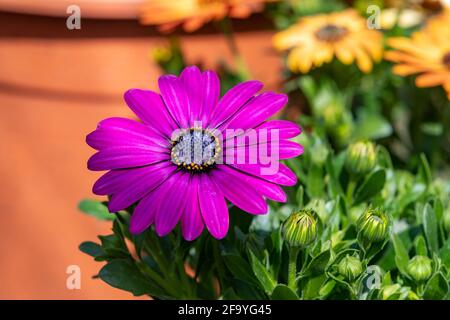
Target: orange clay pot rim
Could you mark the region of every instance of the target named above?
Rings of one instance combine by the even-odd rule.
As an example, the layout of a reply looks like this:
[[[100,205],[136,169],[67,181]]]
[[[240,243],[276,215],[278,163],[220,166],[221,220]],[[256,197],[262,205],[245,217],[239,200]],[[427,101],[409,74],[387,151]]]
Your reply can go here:
[[[81,14],[81,18],[108,19],[137,19],[139,10],[140,7],[145,0],[38,0],[40,1],[32,0],[0,0],[0,11],[36,15],[59,17],[68,17],[67,8],[71,5],[76,5],[80,7]]]

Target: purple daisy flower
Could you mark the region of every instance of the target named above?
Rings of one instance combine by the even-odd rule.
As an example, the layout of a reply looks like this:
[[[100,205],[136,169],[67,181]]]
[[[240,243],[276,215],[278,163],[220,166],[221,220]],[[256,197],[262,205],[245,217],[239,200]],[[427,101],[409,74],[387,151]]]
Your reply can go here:
[[[159,78],[160,94],[148,90],[132,89],[125,93],[125,101],[142,122],[124,118],[109,118],[100,122],[96,130],[87,136],[87,144],[99,151],[88,160],[88,169],[96,171],[110,170],[97,180],[93,187],[93,192],[98,195],[110,195],[109,211],[116,212],[138,202],[130,220],[130,231],[135,234],[143,231],[153,224],[158,235],[163,236],[169,233],[180,220],[183,237],[187,240],[193,240],[201,234],[205,226],[215,238],[220,239],[226,235],[229,227],[229,217],[226,199],[243,210],[253,214],[265,214],[268,210],[266,199],[281,202],[286,202],[286,195],[279,185],[290,186],[296,183],[296,175],[278,160],[299,156],[303,151],[302,146],[289,140],[301,133],[300,127],[292,122],[281,120],[265,121],[287,104],[287,95],[270,92],[258,94],[264,85],[257,81],[248,81],[237,85],[220,98],[220,82],[215,72],[209,71],[201,72],[196,66],[184,68],[180,76],[164,75]]]

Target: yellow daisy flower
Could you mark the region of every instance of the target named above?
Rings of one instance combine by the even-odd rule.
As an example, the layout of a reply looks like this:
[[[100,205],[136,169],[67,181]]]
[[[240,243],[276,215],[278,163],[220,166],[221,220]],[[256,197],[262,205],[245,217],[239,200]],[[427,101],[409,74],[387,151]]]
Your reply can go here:
[[[264,3],[278,1],[276,0],[148,0],[142,5],[140,16],[140,22],[143,24],[154,25],[158,25],[161,31],[169,31],[180,25],[183,25],[184,30],[188,32],[195,31],[206,23],[215,20],[220,20],[227,16],[234,18],[246,18],[253,13],[264,10]]]
[[[299,22],[287,29],[278,33],[274,36],[273,41],[275,48],[281,51],[290,50],[287,63],[291,71],[306,73],[313,67],[318,67],[333,60],[334,56],[343,63],[348,65],[355,62],[361,71],[367,73],[371,71],[373,66],[373,61],[377,61],[381,60],[383,51],[382,38],[382,34],[375,30],[368,29],[365,19],[352,9],[348,9],[341,12],[337,12],[329,14],[322,14],[301,18]]]
[[[430,19],[426,26],[421,30],[414,33],[411,38],[399,37],[389,39],[388,43],[395,51],[387,51],[384,58],[397,64],[392,68],[394,73],[401,76],[407,76],[415,74],[419,74],[416,78],[415,82],[418,87],[429,87],[442,85],[447,92],[449,100],[450,98],[450,10],[445,10],[443,13]]]

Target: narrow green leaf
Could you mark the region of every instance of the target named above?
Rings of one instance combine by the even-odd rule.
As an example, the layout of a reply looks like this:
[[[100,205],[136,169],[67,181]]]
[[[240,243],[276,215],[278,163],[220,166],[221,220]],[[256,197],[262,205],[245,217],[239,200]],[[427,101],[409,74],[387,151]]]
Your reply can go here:
[[[424,232],[430,252],[438,252],[439,247],[438,240],[438,229],[436,216],[434,211],[431,206],[427,203],[423,210],[423,224]]]
[[[357,204],[370,199],[379,193],[383,189],[386,179],[386,173],[384,169],[379,169],[381,170],[376,171],[369,175],[362,185],[357,189],[354,203]]]
[[[250,258],[252,268],[254,273],[256,277],[259,281],[262,286],[262,287],[267,294],[270,294],[274,289],[277,283],[263,265],[253,253],[249,248],[248,253],[248,254]]]
[[[105,253],[102,247],[98,244],[90,241],[88,241],[81,243],[79,246],[79,250],[86,254],[87,254],[95,258],[105,255]]]
[[[395,234],[393,234],[392,237],[392,241],[394,246],[395,254],[395,260],[397,267],[401,273],[405,274],[406,275],[407,273],[406,268],[409,261],[409,257],[408,252],[401,239]]]
[[[427,248],[426,246],[426,242],[423,236],[422,235],[418,235],[415,239],[414,243],[416,255],[427,256],[428,254]]]
[[[283,284],[280,284],[276,286],[271,295],[271,299],[274,300],[299,300],[299,298],[295,292],[287,286]]]
[[[436,272],[430,279],[427,283],[425,287],[423,297],[427,300],[439,300],[444,299],[447,295],[449,291],[449,285],[447,280],[444,275],[440,272]]]
[[[242,257],[235,254],[229,254],[225,253],[227,254],[222,254],[225,264],[232,274],[236,278],[246,282],[252,284],[259,286],[259,281],[256,279],[250,266]]]

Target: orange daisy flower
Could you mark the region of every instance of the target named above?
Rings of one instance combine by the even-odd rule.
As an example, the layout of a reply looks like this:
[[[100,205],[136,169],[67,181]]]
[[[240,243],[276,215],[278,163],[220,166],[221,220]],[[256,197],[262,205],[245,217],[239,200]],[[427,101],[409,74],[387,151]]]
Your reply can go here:
[[[426,26],[421,30],[413,34],[410,38],[400,37],[388,39],[388,44],[396,51],[388,51],[385,55],[385,59],[397,63],[393,68],[394,73],[401,76],[407,76],[415,74],[419,74],[416,78],[415,82],[418,87],[430,87],[442,85],[447,92],[449,100],[450,98],[450,10],[445,10],[443,13],[430,19]]]
[[[375,30],[368,29],[366,20],[362,17],[353,9],[349,9],[342,11],[329,14],[321,14],[302,18],[297,23],[286,30],[282,31],[275,35],[273,40],[275,48],[281,51],[289,50],[287,65],[292,72],[298,72],[307,73],[311,68],[318,67],[333,60],[334,56],[344,64],[352,64],[354,61],[362,72],[371,72],[373,65],[373,61],[379,61],[382,57],[383,46],[382,43],[382,34]]]
[[[215,20],[221,20],[225,17],[238,18],[246,18],[253,13],[263,11],[265,2],[273,2],[278,0],[148,0],[142,7],[140,17],[140,22],[144,24],[155,25],[159,25],[160,31],[169,31],[180,25],[183,25],[184,30],[190,32],[195,31],[206,23]]]

